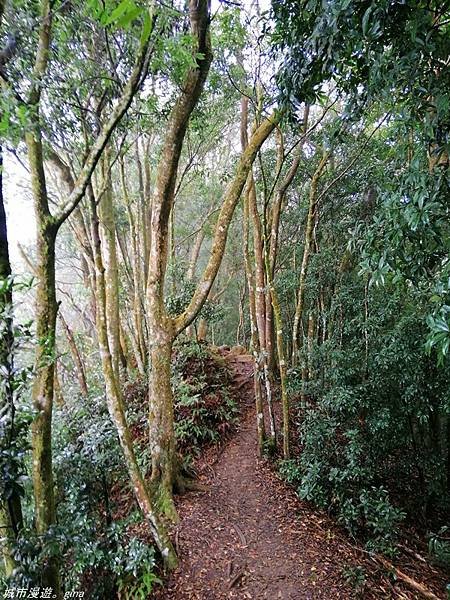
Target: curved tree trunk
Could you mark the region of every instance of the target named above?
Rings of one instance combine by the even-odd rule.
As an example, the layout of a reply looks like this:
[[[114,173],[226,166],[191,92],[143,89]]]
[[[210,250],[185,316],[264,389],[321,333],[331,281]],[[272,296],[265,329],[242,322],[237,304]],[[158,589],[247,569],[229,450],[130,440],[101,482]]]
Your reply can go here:
[[[103,372],[105,383],[108,409],[112,420],[115,424],[130,480],[132,484],[136,499],[144,516],[147,521],[156,544],[168,569],[174,569],[178,563],[176,554],[166,530],[159,518],[139,467],[134,450],[131,434],[127,423],[123,404],[123,400],[117,372],[114,371],[113,359],[110,349],[110,337],[108,333],[107,298],[106,274],[102,259],[98,220],[95,203],[91,193],[92,222],[92,234],[95,256],[95,277],[97,297],[97,312],[96,317],[98,337]]]
[[[173,207],[178,167],[184,140],[190,117],[201,95],[212,59],[209,29],[210,9],[208,0],[189,0],[189,14],[191,29],[194,39],[195,66],[188,71],[181,93],[174,106],[171,113],[157,171],[155,192],[152,201],[151,228],[149,236],[151,240],[148,267],[147,294],[147,305],[150,351],[149,408],[149,424],[150,446],[152,457],[152,480],[154,491],[159,500],[160,507],[171,519],[177,519],[172,497],[172,489],[175,478],[174,470],[176,461],[173,421],[173,398],[170,379],[170,365],[172,344],[175,336],[172,319],[167,315],[164,304],[164,287],[169,248],[169,222]]]

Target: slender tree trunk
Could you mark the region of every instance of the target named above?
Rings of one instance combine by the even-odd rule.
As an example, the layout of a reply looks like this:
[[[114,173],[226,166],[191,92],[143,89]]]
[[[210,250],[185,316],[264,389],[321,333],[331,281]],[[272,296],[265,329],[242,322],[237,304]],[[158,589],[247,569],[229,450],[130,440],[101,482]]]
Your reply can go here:
[[[252,171],[250,170],[245,193],[250,215],[253,223],[253,239],[255,270],[254,280],[255,284],[254,296],[255,300],[255,312],[257,332],[259,339],[258,367],[264,383],[265,396],[268,408],[270,432],[273,444],[276,445],[276,429],[272,398],[272,377],[269,369],[266,330],[266,287],[263,238],[262,226],[257,204],[256,188]],[[244,97],[241,102],[242,111],[241,140],[243,151],[248,145],[247,123],[248,119],[248,98]]]
[[[151,174],[149,153],[151,140],[150,142],[150,138],[144,148],[144,195],[143,200],[140,205],[140,217],[142,222],[142,226],[140,229],[142,236],[140,243],[140,249],[143,259],[143,274],[144,288],[148,278],[148,262],[150,253],[151,239],[152,202],[151,187]]]
[[[151,236],[147,286],[147,306],[150,348],[149,411],[149,424],[150,446],[152,457],[152,482],[161,508],[167,516],[176,519],[176,513],[172,496],[172,488],[176,478],[174,471],[176,464],[176,458],[173,419],[173,397],[170,378],[170,365],[172,344],[175,336],[173,320],[167,316],[164,305],[164,286],[169,248],[168,239],[170,218],[173,210],[175,187],[182,148],[190,117],[199,99],[207,77],[212,58],[209,29],[210,13],[208,0],[189,0],[189,14],[191,29],[195,43],[193,48],[195,64],[187,73],[180,95],[171,111],[157,172],[155,191],[152,201]]]
[[[104,378],[106,387],[108,410],[117,430],[130,480],[133,486],[136,499],[144,516],[147,521],[156,544],[168,569],[174,569],[178,563],[175,551],[165,528],[158,516],[138,465],[129,428],[126,419],[121,391],[117,375],[113,366],[113,359],[109,345],[111,339],[108,335],[108,326],[105,273],[101,252],[101,244],[99,232],[99,225],[96,213],[95,203],[91,193],[91,205],[93,216],[93,230],[92,234],[95,250],[95,274],[97,297],[97,313],[96,318],[99,344]]]
[[[122,191],[127,210],[130,227],[131,264],[133,297],[132,304],[133,331],[129,331],[131,341],[136,362],[139,372],[142,376],[146,376],[147,354],[148,354],[144,323],[144,309],[143,300],[145,285],[145,280],[143,276],[143,262],[141,258],[140,246],[141,242],[140,235],[140,230],[146,227],[146,224],[140,222],[140,207],[138,207],[138,218],[136,219],[129,195],[126,183],[125,167],[123,159],[120,160],[120,168]],[[144,252],[148,251],[144,248]]]
[[[312,355],[313,351],[314,344],[316,337],[316,321],[312,308],[309,312],[308,317],[307,340],[306,349],[307,347],[307,380],[310,381],[313,377]]]
[[[245,282],[242,287],[242,291],[239,292],[239,306],[238,304],[239,319],[236,332],[236,344],[239,345],[246,346],[245,331],[245,318],[244,314],[245,300]]]
[[[263,392],[262,383],[264,379],[264,367],[261,361],[262,350],[258,324],[257,289],[257,285],[256,278],[253,272],[249,244],[249,226],[251,210],[251,200],[250,196],[252,184],[254,189],[254,183],[252,174],[249,174],[244,194],[243,236],[244,244],[244,257],[249,299],[249,308],[251,332],[251,342],[254,359],[254,388],[257,432],[258,446],[258,454],[262,458],[266,436],[266,431],[263,404]],[[248,97],[241,97],[241,146],[244,151],[248,147]],[[256,248],[258,244],[254,241],[254,247]],[[261,322],[259,326],[264,326]]]
[[[203,243],[205,237],[205,233],[203,227],[201,227],[196,236],[191,252],[189,261],[189,265],[187,271],[187,280],[191,282],[194,281],[197,264],[200,253],[201,247]],[[187,335],[192,338],[194,334],[193,327],[189,326],[186,331]],[[197,339],[199,336],[199,332],[197,332]]]
[[[298,359],[299,347],[298,342],[299,328],[303,313],[306,284],[306,279],[313,240],[313,233],[316,214],[316,207],[318,188],[319,182],[331,152],[325,152],[312,178],[309,197],[309,204],[305,234],[305,238],[303,255],[300,272],[299,284],[292,336],[292,356],[291,361],[293,366],[298,365]]]
[[[14,438],[14,420],[15,412],[13,390],[14,344],[12,306],[11,271],[8,242],[6,216],[3,194],[3,157],[2,150],[0,146],[0,282],[2,291],[0,295],[0,320],[2,324],[0,331],[0,365],[3,375],[0,385],[0,451],[7,450]],[[21,499],[15,490],[4,489],[3,484],[0,488],[0,542],[6,577],[10,576],[16,565],[14,557],[14,542],[18,532],[22,527],[22,514]],[[0,479],[4,481],[4,473]],[[8,466],[2,464],[2,468]]]
[[[64,406],[65,401],[64,398],[62,390],[60,381],[58,365],[58,361],[55,362],[54,385],[54,400],[56,401],[57,405],[61,407]]]
[[[69,347],[75,367],[75,369],[81,392],[84,397],[88,397],[88,391],[85,372],[84,364],[73,334],[62,314],[60,311],[59,317],[64,330]]]
[[[106,312],[108,323],[108,333],[110,340],[109,345],[112,357],[113,367],[117,377],[119,373],[120,358],[119,299],[119,288],[117,255],[116,232],[113,201],[112,194],[112,188],[110,180],[110,152],[108,147],[104,152],[101,163],[102,165],[101,188],[106,187],[105,192],[99,203],[100,211],[101,233],[105,270]]]
[[[203,226],[197,234],[192,248],[189,262],[189,266],[187,272],[187,277],[188,281],[193,281],[195,277],[195,274],[201,248],[205,237],[205,233],[203,228]]]
[[[197,339],[200,341],[205,341],[206,339],[207,334],[208,330],[208,322],[202,317],[199,318],[197,333]]]
[[[243,246],[245,267],[248,291],[248,297],[251,334],[251,346],[254,359],[254,386],[256,417],[258,448],[258,454],[262,458],[264,450],[264,444],[266,436],[265,429],[265,421],[264,417],[262,388],[261,384],[263,376],[260,370],[260,361],[259,363],[260,349],[256,318],[255,298],[254,285],[254,278],[249,248],[249,215],[248,196],[245,192],[244,197],[243,220]]]

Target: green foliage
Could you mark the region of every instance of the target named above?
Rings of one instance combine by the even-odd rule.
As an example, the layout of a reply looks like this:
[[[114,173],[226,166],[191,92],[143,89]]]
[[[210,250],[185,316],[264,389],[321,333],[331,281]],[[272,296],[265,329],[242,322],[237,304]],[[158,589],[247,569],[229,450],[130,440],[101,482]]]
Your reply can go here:
[[[225,367],[212,355],[205,345],[194,342],[178,343],[176,351],[176,357],[173,362],[172,379],[175,401],[175,431],[178,443],[181,448],[190,453],[197,453],[203,445],[218,442],[233,426],[236,422],[237,414],[237,406],[231,394],[229,376]]]
[[[430,533],[428,545],[429,552],[432,557],[434,562],[440,566],[446,568],[450,568],[450,531],[448,526],[443,526],[437,534]]]
[[[241,21],[241,11],[237,8],[230,8],[232,9],[220,12],[216,17],[213,24],[213,30],[212,34],[214,46],[217,46],[220,50],[225,52],[242,51],[244,47],[246,39],[246,30]]]
[[[291,395],[303,395],[298,407],[299,457],[280,465],[283,477],[297,487],[300,496],[333,513],[352,535],[364,538],[369,547],[392,553],[401,521],[410,518],[422,525],[445,522],[448,512],[446,424],[449,412],[450,382],[448,370],[438,367],[434,347],[431,352],[425,348],[432,305],[429,301],[441,276],[447,250],[436,241],[446,239],[443,200],[438,176],[424,175],[426,182],[417,187],[432,202],[436,200],[438,207],[432,205],[422,226],[419,221],[414,232],[404,216],[405,202],[401,202],[396,189],[399,179],[369,169],[363,173],[366,181],[344,180],[323,204],[317,238],[318,250],[311,259],[305,300],[307,309],[303,326],[306,335],[308,314],[317,322],[313,340],[304,339],[300,367],[289,371],[288,385]],[[378,202],[368,211],[363,193],[372,184],[371,177],[375,179],[379,191]],[[292,288],[280,286],[280,296],[288,314]],[[413,186],[407,179],[409,171],[405,171],[403,195],[412,194]],[[287,282],[293,274],[288,269],[278,278]],[[309,373],[308,382],[302,381],[302,370],[307,365]],[[412,202],[418,207],[419,195]],[[443,322],[437,321],[437,327],[444,328]],[[324,307],[317,306],[320,297]]]
[[[24,463],[25,457],[29,449],[28,431],[33,417],[31,412],[27,406],[22,403],[16,407],[12,428],[4,426],[7,419],[3,418],[1,423],[2,443],[0,449],[0,495],[8,501],[14,493],[23,498],[25,491],[25,485],[28,478]]]
[[[63,519],[62,523],[49,529],[44,536],[37,536],[33,530],[24,528],[17,541],[15,557],[19,566],[8,582],[8,586],[28,587],[39,586],[42,566],[51,558],[56,558],[65,569],[64,582],[68,589],[81,589],[86,591],[94,598],[112,597],[115,589],[121,590],[123,594],[130,598],[144,598],[160,581],[154,572],[156,567],[154,551],[153,547],[136,537],[130,537],[129,528],[141,520],[139,514],[133,513],[129,517],[106,524],[99,530],[98,522],[85,513],[85,505],[80,505],[81,515],[74,510],[71,521]]]
[[[366,584],[366,573],[363,567],[359,566],[349,566],[344,568],[342,572],[344,578],[347,582],[355,591],[359,592],[363,592]]]
[[[404,2],[375,1],[362,3],[355,0],[338,0],[330,5],[317,0],[303,2],[274,0],[273,9],[276,25],[273,42],[283,53],[283,67],[279,74],[279,83],[284,98],[293,101],[312,100],[320,97],[323,82],[333,80],[341,91],[350,94],[361,105],[371,99],[382,98],[388,105],[392,99],[398,99],[415,113],[424,115],[429,109],[431,93],[443,98],[436,105],[448,106],[448,88],[445,83],[448,73],[441,77],[440,63],[449,53],[448,21],[440,3],[432,2],[426,6],[418,0],[408,0]],[[440,15],[437,19],[433,21],[433,15]]]
[[[74,396],[57,413],[55,423],[54,452],[54,466],[58,508],[58,523],[43,536],[37,536],[33,529],[27,526],[21,533],[17,541],[16,558],[20,566],[9,585],[28,586],[39,585],[42,566],[53,556],[64,568],[64,585],[69,589],[82,589],[94,598],[113,597],[115,590],[120,590],[124,597],[135,598],[145,598],[159,581],[155,574],[156,567],[154,548],[134,530],[141,522],[140,514],[132,510],[125,500],[122,490],[127,488],[127,479],[116,431],[108,416],[103,395],[92,395],[81,402],[79,396]]]
[[[165,299],[165,303],[168,314],[174,317],[181,314],[188,306],[195,291],[196,287],[196,283],[186,279],[182,263],[169,270],[169,275],[173,280],[177,282],[177,289],[172,293],[167,295]],[[220,304],[207,300],[204,304],[201,310],[195,319],[194,324],[201,318],[205,319],[209,323],[219,322],[223,316],[223,308]]]
[[[429,332],[427,339],[427,351],[436,350],[441,364],[445,363],[450,343],[449,323],[450,303],[450,264],[448,260],[450,249],[450,232],[448,222],[448,213],[450,198],[448,191],[448,181],[445,173],[440,171],[429,173],[422,170],[420,166],[420,160],[411,163],[402,176],[397,178],[395,189],[380,190],[380,209],[363,236],[361,231],[355,230],[353,240],[360,244],[362,272],[370,274],[372,284],[383,285],[389,281],[411,285],[429,306],[426,316]]]
[[[220,357],[212,353],[205,343],[180,339],[176,342],[172,364],[172,383],[174,398],[175,433],[178,447],[187,460],[193,454],[198,454],[203,446],[219,442],[234,426],[237,419],[238,407],[232,395],[230,376]],[[139,459],[142,470],[146,473],[150,464],[147,430],[148,423],[147,382],[140,379],[126,386],[125,395],[127,406],[127,417],[136,440],[140,447]]]
[[[33,414],[28,402],[27,393],[32,373],[28,358],[25,352],[33,343],[33,336],[30,322],[23,323],[14,319],[13,305],[11,304],[12,294],[28,290],[32,283],[9,277],[0,281],[0,495],[5,501],[10,501],[13,496],[20,498],[24,496],[28,477],[25,464],[25,458],[29,450],[29,428],[33,418]]]

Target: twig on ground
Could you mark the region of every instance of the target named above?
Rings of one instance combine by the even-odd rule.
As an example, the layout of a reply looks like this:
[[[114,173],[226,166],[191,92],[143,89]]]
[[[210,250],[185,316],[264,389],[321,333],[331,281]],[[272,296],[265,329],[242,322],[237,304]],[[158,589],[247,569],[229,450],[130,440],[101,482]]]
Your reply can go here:
[[[247,542],[245,537],[242,531],[237,524],[233,524],[232,526],[236,532],[240,540],[242,546],[247,546]]]
[[[239,581],[242,577],[245,571],[245,567],[242,567],[231,580],[229,584],[229,589],[232,589]]]

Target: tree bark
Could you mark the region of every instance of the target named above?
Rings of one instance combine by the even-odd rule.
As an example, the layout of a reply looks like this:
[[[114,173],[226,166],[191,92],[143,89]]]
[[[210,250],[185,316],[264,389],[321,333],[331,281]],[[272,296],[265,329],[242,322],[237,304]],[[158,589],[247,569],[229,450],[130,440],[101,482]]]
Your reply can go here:
[[[173,491],[179,476],[175,442],[173,397],[171,385],[171,359],[174,336],[171,320],[164,316],[160,320],[153,318],[160,312],[152,311],[152,316],[149,320],[149,326],[152,333],[150,354],[151,370],[149,389],[149,433],[152,462],[152,471],[151,478],[152,488],[159,510],[176,523],[178,519],[173,500]]]
[[[253,239],[254,263],[255,269],[253,279],[255,285],[254,290],[254,313],[256,324],[259,351],[255,359],[255,369],[258,373],[258,377],[264,384],[265,396],[268,408],[270,432],[273,445],[276,445],[276,430],[272,399],[272,379],[269,367],[266,328],[267,323],[266,286],[263,234],[261,221],[258,209],[255,183],[252,170],[250,168],[245,193],[245,200],[253,225]],[[244,96],[241,100],[241,144],[244,151],[248,145],[248,135],[247,131],[248,115],[248,98]],[[258,392],[255,388],[255,398]],[[258,429],[258,438],[260,433]]]
[[[138,207],[138,218],[136,219],[127,188],[124,160],[121,157],[120,164],[120,171],[122,191],[127,211],[130,228],[131,265],[133,297],[132,306],[133,330],[129,331],[131,341],[136,362],[141,377],[146,375],[147,359],[147,342],[145,333],[144,318],[144,305],[143,300],[145,285],[145,266],[141,258],[141,249],[144,256],[147,251],[147,247],[141,248],[141,242],[140,231],[146,228],[147,224],[140,221],[140,207]]]
[[[254,360],[254,388],[258,452],[260,459],[263,455],[266,435],[261,382],[262,378],[259,368],[259,362],[258,358],[260,354],[259,338],[257,330],[253,270],[251,264],[251,259],[249,249],[249,215],[248,196],[244,193],[243,222],[243,250],[247,285],[251,336],[251,347]]]
[[[60,311],[59,316],[60,320],[63,327],[75,367],[77,377],[80,387],[81,392],[84,397],[88,397],[88,390],[85,371],[84,364],[72,331],[63,316]]]
[[[120,354],[120,330],[119,323],[120,319],[119,310],[119,285],[117,255],[116,233],[114,209],[110,176],[110,152],[107,146],[102,158],[101,187],[106,190],[99,203],[103,257],[105,268],[106,313],[108,324],[109,345],[112,357],[112,362],[114,371],[117,377],[119,376]]]
[[[0,384],[0,451],[7,450],[14,438],[14,421],[15,411],[13,389],[14,349],[13,315],[11,269],[9,253],[6,217],[3,194],[3,155],[2,150],[0,146],[0,283],[2,291],[0,295],[0,319],[2,323],[0,330],[0,366],[4,375]],[[16,562],[14,558],[14,542],[18,532],[22,527],[22,512],[21,499],[16,491],[6,490],[2,486],[0,490],[0,545],[2,553],[6,577],[10,576],[16,566]]]
[[[40,131],[26,133],[26,138],[37,229],[36,249],[37,253],[36,266],[37,280],[35,312],[36,330],[35,376],[32,391],[32,398],[36,413],[32,425],[33,480],[35,507],[35,522],[37,533],[43,536],[56,522],[55,503],[52,464],[52,414],[54,390],[55,348],[55,335],[57,308],[55,278],[55,242],[58,228],[51,216],[48,203],[46,182],[43,164],[42,144]],[[52,559],[43,569],[43,581],[45,586],[51,587],[58,598],[60,594],[60,585],[57,564]]]
[[[105,277],[105,268],[102,261],[99,227],[95,204],[91,194],[91,206],[93,215],[92,234],[95,250],[95,273],[97,296],[97,313],[96,317],[99,345],[102,364],[102,368],[106,386],[108,410],[117,430],[129,477],[132,484],[136,499],[144,516],[147,521],[156,544],[168,569],[176,568],[178,562],[176,554],[167,532],[156,511],[137,462],[132,439],[126,419],[121,391],[117,375],[114,370],[113,359],[109,345],[107,307]]]
[[[176,519],[176,511],[173,503],[172,490],[176,479],[175,468],[176,459],[173,420],[173,398],[170,380],[170,364],[172,345],[175,335],[172,319],[167,315],[164,304],[164,286],[168,255],[168,229],[170,217],[173,208],[175,187],[183,143],[190,117],[199,99],[204,86],[212,58],[209,29],[210,13],[208,0],[189,0],[189,14],[191,29],[195,42],[194,54],[196,58],[196,64],[188,72],[180,95],[172,109],[157,171],[155,192],[152,201],[151,229],[150,234],[151,239],[146,296],[150,345],[149,412],[149,426],[150,446],[152,457],[152,484],[161,509],[169,518]]]
[[[313,175],[310,188],[309,201],[307,220],[305,231],[305,237],[304,248],[300,272],[299,284],[292,335],[292,355],[291,360],[292,366],[296,366],[298,362],[299,347],[298,343],[299,327],[303,315],[305,288],[306,290],[306,279],[313,240],[313,233],[316,214],[318,190],[318,185],[330,155],[329,150],[324,154],[316,170]]]

